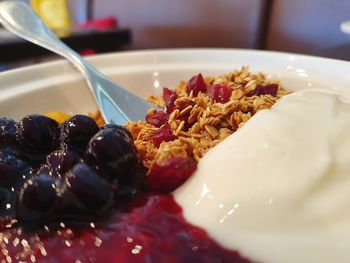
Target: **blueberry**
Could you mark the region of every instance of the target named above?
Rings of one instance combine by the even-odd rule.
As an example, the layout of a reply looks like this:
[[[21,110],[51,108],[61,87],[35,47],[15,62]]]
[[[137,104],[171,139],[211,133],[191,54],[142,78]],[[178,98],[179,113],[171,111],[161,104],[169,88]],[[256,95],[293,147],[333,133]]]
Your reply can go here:
[[[86,146],[90,139],[99,129],[94,119],[88,116],[84,115],[76,115],[71,118],[67,120],[60,125],[61,135],[61,148],[68,149],[76,151],[80,153],[85,150]]]
[[[74,197],[70,199],[71,202],[75,202],[76,206],[83,211],[95,213],[102,212],[107,210],[113,206],[113,201],[114,195],[111,187],[104,179],[100,178],[94,170],[85,164],[76,164],[67,174],[65,178],[66,191],[68,191]]]
[[[7,118],[0,118],[0,146],[11,146],[15,143],[16,135],[16,123],[14,120]]]
[[[52,170],[50,166],[45,163],[43,164],[37,169],[35,174],[38,175],[43,174],[47,174],[47,175],[56,177],[57,176]]]
[[[80,156],[76,153],[72,151],[60,149],[49,154],[46,158],[46,162],[39,168],[38,173],[44,172],[48,173],[52,176],[54,176],[63,177],[66,172],[72,168],[76,164],[82,162],[82,160]]]
[[[20,222],[29,223],[36,223],[39,221],[47,219],[55,210],[59,203],[59,199],[56,188],[57,183],[57,179],[45,174],[40,175],[36,176],[29,179],[24,183],[19,193],[18,198],[16,204],[16,212],[17,218]]]
[[[116,132],[120,134],[120,135],[125,141],[129,141],[131,144],[133,141],[133,139],[131,134],[127,129],[122,126],[114,124],[107,124],[102,128],[107,129],[112,129]]]
[[[25,178],[32,173],[32,168],[27,164],[10,153],[5,151],[0,151],[0,187],[3,187],[9,189],[13,188],[15,189],[20,185],[21,185]]]
[[[128,184],[134,175],[135,169],[138,165],[138,160],[135,147],[129,139],[125,137],[125,133],[111,128],[106,128],[101,130],[94,136],[90,140],[86,154],[86,160],[89,164],[94,165],[99,172],[105,174],[108,180],[113,183],[115,182],[123,184]]]
[[[3,215],[12,216],[14,211],[13,210],[14,204],[18,190],[28,176],[31,176],[32,172],[32,168],[27,164],[13,155],[13,151],[7,151],[1,150],[0,153],[0,214]],[[11,205],[8,208],[7,204]]]
[[[14,203],[14,197],[9,190],[4,188],[0,188],[0,216],[14,217],[14,211],[13,207]]]
[[[19,148],[23,151],[27,153],[34,154],[46,154],[56,149],[58,145],[57,146],[57,141],[59,133],[58,123],[54,120],[43,115],[33,114],[25,117],[17,124],[16,131],[16,137]]]
[[[8,203],[10,200],[11,195],[9,190],[8,190],[4,188],[0,188],[0,207],[1,209],[5,208]]]

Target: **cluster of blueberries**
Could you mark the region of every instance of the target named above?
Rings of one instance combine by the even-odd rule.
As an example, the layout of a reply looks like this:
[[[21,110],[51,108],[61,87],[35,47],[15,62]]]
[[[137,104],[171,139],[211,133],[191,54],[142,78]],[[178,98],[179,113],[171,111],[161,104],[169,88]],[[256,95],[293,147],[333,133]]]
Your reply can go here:
[[[11,119],[5,118],[0,118],[0,210],[2,215],[15,217],[19,223],[26,225],[40,224],[61,221],[104,216],[128,197],[141,190],[145,185],[145,176],[139,164],[136,150],[130,133],[121,126],[108,124],[99,128],[94,119],[85,115],[76,115],[60,124],[48,117],[42,115],[34,114],[23,118],[18,123]]]

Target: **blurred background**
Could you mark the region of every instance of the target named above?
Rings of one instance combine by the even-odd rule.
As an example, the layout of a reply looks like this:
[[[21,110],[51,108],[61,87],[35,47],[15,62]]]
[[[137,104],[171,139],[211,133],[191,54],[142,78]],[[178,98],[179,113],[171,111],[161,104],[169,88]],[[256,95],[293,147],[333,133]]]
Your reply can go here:
[[[127,50],[159,48],[209,47],[242,48],[283,51],[322,56],[346,60],[350,60],[350,44],[349,25],[343,22],[350,20],[350,1],[340,0],[185,0],[169,1],[165,0],[22,0],[33,6],[37,12],[57,33],[66,43],[83,55]],[[45,60],[53,58],[45,51],[10,35],[2,29],[0,33],[0,70],[5,70],[12,67]]]

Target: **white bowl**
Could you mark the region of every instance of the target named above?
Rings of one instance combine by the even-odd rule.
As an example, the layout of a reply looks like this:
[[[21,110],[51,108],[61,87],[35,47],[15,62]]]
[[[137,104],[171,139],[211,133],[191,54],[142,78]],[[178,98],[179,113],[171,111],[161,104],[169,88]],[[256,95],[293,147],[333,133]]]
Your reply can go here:
[[[173,87],[181,80],[188,80],[191,76],[200,72],[205,75],[218,75],[245,66],[249,66],[252,72],[265,72],[269,77],[279,79],[286,88],[290,90],[318,87],[325,88],[350,87],[350,62],[285,53],[230,49],[178,49],[176,50],[156,50],[129,52],[123,52],[90,57],[87,59],[99,69],[124,87],[141,96],[146,97],[152,94],[159,94],[164,86]],[[0,74],[0,107],[1,117],[5,116],[17,119],[31,113],[44,113],[50,111],[61,111],[69,113],[86,113],[95,111],[97,107],[90,92],[78,73],[66,61],[51,62],[4,72]]]

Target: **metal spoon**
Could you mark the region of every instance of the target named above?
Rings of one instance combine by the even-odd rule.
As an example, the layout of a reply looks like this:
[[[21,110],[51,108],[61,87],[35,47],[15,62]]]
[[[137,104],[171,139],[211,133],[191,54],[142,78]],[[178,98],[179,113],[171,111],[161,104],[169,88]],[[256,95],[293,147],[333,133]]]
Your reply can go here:
[[[30,6],[24,3],[17,1],[4,1],[0,3],[0,22],[7,30],[21,38],[50,50],[62,56],[72,63],[75,68],[79,70],[93,93],[99,107],[107,123],[124,124],[129,121],[144,120],[147,111],[155,106],[126,90],[113,82],[60,40],[56,36],[43,22],[34,12]]]

